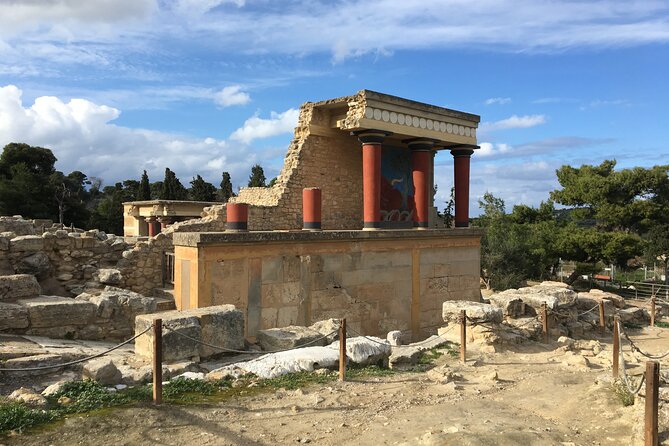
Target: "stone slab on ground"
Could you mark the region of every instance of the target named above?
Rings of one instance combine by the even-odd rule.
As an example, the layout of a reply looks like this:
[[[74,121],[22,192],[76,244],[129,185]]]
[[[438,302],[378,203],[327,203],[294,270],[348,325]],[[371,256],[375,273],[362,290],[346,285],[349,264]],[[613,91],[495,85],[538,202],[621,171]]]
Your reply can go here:
[[[10,240],[10,250],[14,252],[36,252],[44,250],[44,240],[41,236],[35,235],[24,235],[22,236],[18,236]]]
[[[381,364],[385,366],[391,353],[391,346],[387,341],[377,337],[369,336],[361,336],[357,337],[347,338],[346,343],[346,353],[349,362],[356,365],[374,365]],[[340,349],[338,340],[327,347],[334,349]]]
[[[462,310],[465,310],[468,318],[478,322],[493,322],[498,323],[502,321],[503,315],[502,309],[490,304],[464,301],[445,301],[442,306],[442,317],[445,323],[454,323],[459,321]]]
[[[95,315],[96,308],[94,304],[88,302],[56,296],[40,296],[35,298],[18,300],[17,303],[27,308],[30,320],[30,330],[32,334],[39,334],[39,329],[46,328],[57,328],[65,326],[86,326],[93,322]]]
[[[389,367],[392,369],[400,368],[404,366],[409,366],[416,365],[424,352],[444,345],[449,343],[449,341],[439,336],[434,335],[423,341],[403,346],[393,346],[389,360]]]
[[[13,358],[3,362],[0,371],[2,368],[9,369],[25,369],[39,367],[54,366],[66,362],[62,355],[46,353],[29,356]],[[63,369],[59,367],[55,367],[49,369],[29,371],[3,372],[13,376],[20,376],[18,375],[30,376],[48,374],[58,372]]]
[[[232,305],[219,305],[221,306],[211,307],[189,310],[192,315],[197,316],[200,322],[202,341],[208,344],[234,350],[243,350],[245,346],[244,327],[244,315]],[[200,345],[199,356],[205,358],[221,353],[221,350],[204,345]]]
[[[122,376],[122,374],[116,366],[111,358],[105,357],[101,357],[85,362],[83,368],[83,377],[91,379],[105,385],[112,385],[120,383]]]
[[[525,312],[525,305],[520,296],[503,292],[501,293],[496,293],[489,296],[488,299],[492,304],[498,307],[502,310],[504,316],[514,318],[523,316]]]
[[[234,363],[212,371],[211,374],[224,375],[226,371],[233,372],[238,369],[251,373],[261,378],[272,379],[286,374],[307,371],[312,371],[319,368],[333,368],[337,366],[339,361],[339,351],[329,347],[316,346],[318,347],[305,347],[283,352],[264,355],[251,361]]]
[[[35,276],[28,274],[13,274],[15,275],[0,276],[0,301],[5,300],[12,300],[24,298],[36,297],[41,294],[41,288]]]
[[[587,309],[595,305],[599,304],[600,301],[610,302],[617,308],[625,308],[625,299],[617,294],[607,292],[597,289],[591,289],[590,291],[578,293],[578,298],[577,303],[580,309]]]
[[[256,337],[258,343],[264,351],[273,351],[294,348],[307,345],[310,346],[322,346],[326,345],[327,339],[318,331],[309,327],[297,326],[288,326],[281,328],[275,328],[264,330],[259,330]]]

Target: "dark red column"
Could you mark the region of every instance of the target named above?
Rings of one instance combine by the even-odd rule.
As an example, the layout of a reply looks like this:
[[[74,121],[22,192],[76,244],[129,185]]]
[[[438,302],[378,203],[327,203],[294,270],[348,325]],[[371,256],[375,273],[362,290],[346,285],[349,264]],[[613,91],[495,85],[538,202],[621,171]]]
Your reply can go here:
[[[381,225],[380,211],[381,189],[381,160],[382,146],[383,140],[391,133],[375,130],[366,130],[353,132],[358,138],[362,144],[363,204],[363,230],[375,230],[380,229]]]
[[[411,150],[412,175],[414,190],[414,200],[415,204],[414,217],[414,226],[418,229],[427,229],[429,226],[429,192],[431,181],[430,175],[433,152],[434,141],[430,140],[413,140],[408,142],[408,145]]]
[[[450,151],[454,158],[455,210],[455,227],[469,227],[469,195],[470,173],[470,158],[473,153],[473,149],[454,149]]]
[[[157,219],[160,224],[160,229],[161,231],[166,228],[175,221],[174,220],[172,217],[160,217]]]
[[[148,235],[149,237],[153,237],[157,234],[156,227],[156,218],[154,217],[149,217],[145,219],[148,227]]]
[[[303,188],[303,230],[321,230],[321,188]]]
[[[248,204],[244,203],[228,203],[226,205],[226,230],[229,231],[243,232],[248,230]]]

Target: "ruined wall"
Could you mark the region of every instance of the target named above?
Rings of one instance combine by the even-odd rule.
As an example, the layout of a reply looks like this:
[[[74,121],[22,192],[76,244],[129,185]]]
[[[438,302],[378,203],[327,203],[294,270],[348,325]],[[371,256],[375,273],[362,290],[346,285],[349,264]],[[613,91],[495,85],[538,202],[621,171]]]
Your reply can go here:
[[[51,227],[42,233],[43,227],[30,221],[17,218],[0,217],[0,229],[17,229],[23,236],[10,231],[0,232],[0,275],[29,274],[36,276],[45,294],[65,296],[75,296],[89,289],[100,289],[107,285],[113,285],[146,295],[152,295],[156,288],[162,288],[162,260],[165,252],[173,252],[172,242],[168,235],[160,234],[152,239],[131,245],[127,244],[122,238],[97,231],[70,231]],[[99,270],[109,268],[118,269],[120,273],[113,278],[101,279],[98,274]]]
[[[301,108],[300,115],[293,139],[286,154],[283,168],[272,188],[242,188],[239,195],[229,201],[250,204],[249,215],[249,230],[298,229],[302,227],[302,189],[306,187],[320,187],[322,191],[323,214],[322,223],[324,229],[360,229],[362,220],[362,155],[360,145],[356,138],[330,128],[330,123],[333,118],[328,110],[314,107],[314,103],[305,103]],[[225,221],[225,206],[221,205],[203,209],[203,220],[193,220],[175,225],[171,230],[181,232],[200,231],[203,225],[209,230],[223,230]],[[351,96],[348,101],[355,101],[358,96]]]
[[[391,330],[399,329],[419,337],[434,331],[434,327],[441,325],[441,304],[446,300],[480,300],[479,271],[479,235],[467,237],[417,239],[400,236],[393,240],[327,240],[305,243],[297,241],[251,246],[237,243],[224,246],[176,247],[175,299],[178,308],[227,304],[234,305],[246,314],[248,333],[252,337],[257,330],[296,324],[307,325],[322,319],[345,317],[353,329],[369,334],[384,335]]]

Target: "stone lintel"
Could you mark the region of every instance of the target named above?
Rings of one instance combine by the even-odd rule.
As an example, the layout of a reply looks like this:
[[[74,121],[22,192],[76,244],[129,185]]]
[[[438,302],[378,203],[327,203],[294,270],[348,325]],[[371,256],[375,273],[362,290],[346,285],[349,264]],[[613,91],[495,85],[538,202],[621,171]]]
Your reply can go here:
[[[346,231],[328,231],[312,232],[299,230],[295,231],[257,231],[242,233],[214,232],[203,233],[187,232],[174,232],[173,237],[174,246],[196,247],[205,245],[269,243],[304,242],[351,241],[406,239],[436,239],[470,237],[481,237],[484,233],[483,229],[477,228],[451,229],[434,229],[422,231],[417,231],[412,229],[365,231],[356,230]]]

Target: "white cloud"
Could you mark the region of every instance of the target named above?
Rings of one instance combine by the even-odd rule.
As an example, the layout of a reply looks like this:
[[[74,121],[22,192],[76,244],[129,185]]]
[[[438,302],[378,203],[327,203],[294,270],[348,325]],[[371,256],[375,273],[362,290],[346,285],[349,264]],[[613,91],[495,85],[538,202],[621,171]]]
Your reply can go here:
[[[174,4],[173,8],[180,13],[191,14],[191,15],[198,14],[203,14],[223,4],[228,4],[226,3],[234,4],[238,7],[242,7],[246,4],[245,0],[177,0]]]
[[[10,142],[21,142],[51,148],[58,160],[57,168],[65,172],[80,170],[88,175],[100,177],[107,183],[140,176],[141,170],[146,169],[153,180],[162,179],[165,167],[170,167],[186,182],[197,173],[217,184],[222,170],[228,170],[235,181],[246,178],[251,167],[256,161],[256,155],[264,159],[263,155],[245,145],[235,144],[233,148],[227,141],[213,138],[196,138],[175,134],[144,129],[134,129],[116,125],[112,122],[122,114],[118,109],[83,99],[72,99],[66,102],[56,97],[48,96],[38,97],[31,106],[24,106],[21,99],[22,91],[14,85],[0,87],[0,148]],[[291,110],[278,116],[291,115]]]
[[[243,91],[241,85],[231,85],[233,86],[228,86],[215,93],[214,98],[215,103],[222,107],[227,107],[237,105],[244,105],[250,102],[251,99],[249,94]]]
[[[501,120],[493,122],[484,122],[480,124],[479,131],[482,133],[490,132],[498,130],[502,130],[522,128],[531,128],[545,123],[547,118],[543,115],[524,115],[520,116],[516,115],[512,115],[511,117]]]
[[[511,103],[511,98],[505,97],[493,97],[495,98],[490,98],[485,101],[485,105],[493,105],[495,104],[502,105],[506,104]]]
[[[497,143],[481,142],[480,145],[480,149],[476,151],[475,155],[477,158],[484,157],[484,158],[507,153],[513,148],[507,144],[503,143]]]
[[[269,119],[265,119],[261,118],[256,115],[246,120],[242,127],[233,132],[230,139],[248,144],[256,139],[267,138],[291,131],[295,128],[299,114],[299,110],[291,108],[282,113],[272,112]]]

